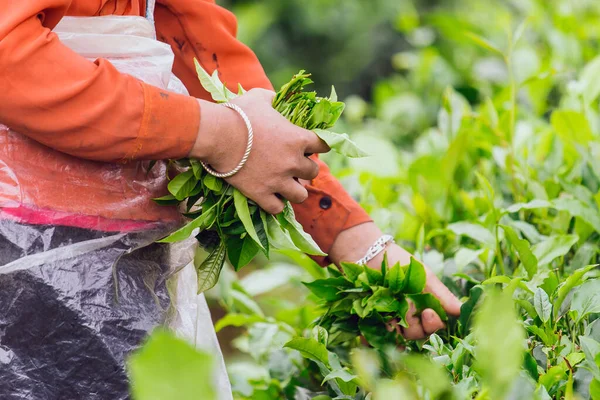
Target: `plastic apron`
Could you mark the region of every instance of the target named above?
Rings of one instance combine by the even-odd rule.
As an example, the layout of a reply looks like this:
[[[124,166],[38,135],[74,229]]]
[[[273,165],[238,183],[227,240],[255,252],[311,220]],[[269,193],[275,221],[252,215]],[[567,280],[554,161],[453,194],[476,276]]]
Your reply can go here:
[[[0,124],[0,176],[6,178],[0,186],[0,320],[0,399],[129,399],[125,359],[157,325],[166,325],[194,345],[214,354],[216,362],[214,380],[221,399],[232,399],[231,389],[204,295],[196,295],[197,281],[193,264],[194,240],[170,246],[154,243],[173,228],[172,224],[158,222],[141,229],[135,226],[116,231],[63,225],[46,222],[33,224],[6,217],[13,210],[33,202],[35,195],[21,189],[20,184],[35,174],[34,168],[44,168],[44,162],[61,173],[60,187],[67,191],[70,184],[82,185],[69,172],[80,167],[105,177],[107,183],[126,179],[125,169],[120,166],[85,162],[40,147],[40,165],[30,165],[11,152],[11,145],[29,140]],[[166,90],[187,94],[185,87],[171,72],[174,56],[169,46],[156,40],[153,18],[154,3],[149,0],[147,17],[65,17],[54,30],[64,44],[88,59],[106,58],[119,70]],[[158,163],[151,174],[137,174],[136,182],[124,182],[139,192],[139,197],[123,199],[122,207],[134,207],[147,201],[153,189],[164,187],[164,164]],[[17,196],[1,202],[3,193]]]

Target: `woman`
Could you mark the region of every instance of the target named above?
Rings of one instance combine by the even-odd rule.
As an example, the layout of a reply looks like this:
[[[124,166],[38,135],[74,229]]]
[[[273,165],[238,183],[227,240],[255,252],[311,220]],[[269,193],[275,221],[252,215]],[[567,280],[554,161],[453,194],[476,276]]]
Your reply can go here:
[[[272,88],[255,55],[235,38],[236,23],[233,15],[215,4],[214,0],[158,0],[154,8],[153,0],[0,0],[0,122],[10,128],[0,129],[0,307],[0,396],[4,398],[127,398],[127,384],[122,360],[155,325],[164,322],[172,299],[164,278],[184,261],[174,259],[183,254],[152,243],[180,221],[176,210],[155,206],[150,199],[165,192],[164,165],[147,170],[143,161],[191,157],[200,159],[219,171],[228,171],[237,166],[246,149],[246,126],[237,111],[212,103],[198,81],[193,64],[194,58],[234,89],[239,83],[250,92],[233,101],[254,126],[254,144],[246,165],[226,180],[272,214],[283,210],[279,194],[294,203],[299,221],[329,256],[323,263],[360,260],[383,234],[320,161],[303,155],[328,151],[328,147],[313,134],[291,124],[271,108]],[[158,40],[169,45],[174,55],[172,71],[188,90],[173,91],[173,81],[151,84],[136,76],[144,64],[125,74],[118,69],[119,56],[112,63],[103,58],[101,49],[86,56],[87,47],[123,49],[123,42],[112,40],[127,31],[118,18],[115,31],[104,29],[101,44],[94,27],[98,19],[75,23],[76,29],[56,27],[64,16],[96,17],[109,15],[138,17],[154,23]],[[409,315],[409,327],[402,332],[409,339],[421,338],[444,326],[433,310],[426,310],[419,318]],[[386,250],[391,263],[408,261],[410,254],[388,240],[383,240],[366,263],[377,269]],[[461,303],[429,272],[427,289],[438,297],[449,314],[457,315]],[[212,340],[214,333],[207,317],[201,323],[206,336],[195,336],[195,341]],[[196,309],[207,311],[201,297]],[[185,318],[179,316],[179,326],[186,326]],[[146,35],[143,27],[134,37]],[[95,42],[81,42],[87,35]]]

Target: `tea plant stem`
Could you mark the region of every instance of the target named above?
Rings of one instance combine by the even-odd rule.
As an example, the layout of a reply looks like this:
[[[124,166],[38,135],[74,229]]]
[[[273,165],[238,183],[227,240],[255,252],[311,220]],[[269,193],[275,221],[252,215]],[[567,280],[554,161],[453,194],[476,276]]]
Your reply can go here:
[[[497,223],[495,228],[496,250],[496,255],[498,266],[500,270],[500,275],[505,275],[505,268],[503,259],[502,254],[501,244],[499,238],[499,226]]]

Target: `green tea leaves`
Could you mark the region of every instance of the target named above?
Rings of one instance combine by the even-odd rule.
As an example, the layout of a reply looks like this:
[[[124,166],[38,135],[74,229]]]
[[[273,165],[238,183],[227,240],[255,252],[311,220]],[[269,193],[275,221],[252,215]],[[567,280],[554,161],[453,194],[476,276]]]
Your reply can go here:
[[[304,357],[321,364],[325,366],[329,366],[328,353],[327,349],[324,344],[319,342],[314,339],[303,338],[297,337],[286,343],[284,347],[299,351],[302,355]]]
[[[226,257],[226,246],[225,242],[221,242],[217,248],[211,252],[207,258],[202,263],[196,267],[198,278],[198,293],[201,293],[215,286],[217,282]]]
[[[235,270],[238,271],[249,263],[260,251],[259,245],[247,234],[243,239],[237,236],[231,236],[227,238],[225,242],[226,244],[228,258]]]
[[[182,159],[169,161],[169,166],[176,174],[168,185],[170,194],[154,200],[160,205],[175,205],[183,201],[185,207],[184,216],[194,219],[162,241],[171,243],[188,239],[195,232],[209,229],[217,234],[224,246],[219,246],[237,270],[248,264],[261,250],[268,257],[271,248],[282,250],[298,250],[310,255],[325,256],[317,244],[296,220],[293,209],[286,200],[284,212],[277,216],[268,216],[238,190],[230,186],[223,180],[205,172],[198,160]],[[300,71],[276,93],[272,106],[291,122],[305,129],[312,130],[335,151],[349,157],[361,157],[365,155],[347,135],[328,131],[339,119],[345,107],[344,103],[338,101],[333,87],[330,98],[318,97],[315,92],[304,91],[305,86],[311,84],[310,75]],[[195,67],[201,84],[216,102],[226,102],[244,94],[244,89],[238,85],[238,93],[233,93],[221,81],[217,70],[211,75],[194,59]],[[208,284],[200,286],[204,288],[214,285],[213,272],[222,268],[222,253],[213,253],[213,258],[206,261],[211,266],[218,260],[219,268],[210,268]],[[201,246],[205,246],[204,234],[197,238]],[[211,243],[207,250],[212,251],[215,243]],[[371,279],[375,278],[372,272]]]
[[[303,284],[310,289],[315,295],[327,301],[334,301],[342,298],[344,296],[339,292],[343,289],[353,287],[346,279],[342,277],[332,278],[316,280],[312,282]]]
[[[404,288],[405,274],[404,270],[398,262],[391,268],[387,271],[386,278],[386,285],[395,293],[399,293]]]
[[[424,290],[426,282],[426,275],[425,270],[422,264],[418,262],[415,258],[411,258],[411,260],[407,270],[406,275],[402,289],[403,292],[409,294],[416,294],[420,293]]]
[[[169,192],[178,200],[181,201],[188,197],[196,185],[197,180],[194,175],[193,171],[189,170],[178,175],[169,182],[168,187]]]
[[[436,312],[442,321],[446,321],[448,318],[446,313],[438,299],[430,293],[425,293],[421,294],[411,294],[407,296],[414,304],[418,313],[422,313],[426,309],[431,309]]]
[[[562,139],[569,142],[573,141],[580,144],[586,144],[593,138],[593,134],[587,121],[585,115],[579,112],[568,110],[560,110],[552,113],[551,120],[552,125]]]
[[[192,234],[195,229],[199,229],[201,230],[209,227],[217,216],[216,214],[217,210],[217,205],[214,205],[205,211],[199,216],[184,226],[167,237],[159,241],[165,243],[172,243],[185,240],[189,238]]]
[[[466,236],[474,240],[482,243],[486,245],[492,249],[495,245],[495,237],[489,230],[482,226],[474,223],[463,222],[459,222],[448,225],[447,229],[458,235]]]
[[[594,279],[586,282],[575,291],[572,300],[570,309],[575,312],[577,321],[580,321],[588,315],[592,313],[600,313],[600,279]]]
[[[200,64],[197,59],[194,59],[195,68],[198,75],[200,81],[204,89],[210,94],[214,101],[221,103],[226,102],[238,96],[237,95],[228,90],[226,86],[220,81],[217,69],[213,72],[212,76],[205,71]]]
[[[240,192],[234,188],[233,193],[234,202],[236,211],[239,217],[243,224],[246,231],[251,238],[255,241],[258,246],[263,247],[254,226],[250,213],[248,203],[248,199]]]
[[[539,265],[545,265],[553,261],[555,258],[563,256],[569,252],[572,247],[579,239],[577,235],[564,235],[562,236],[555,236],[547,239],[533,246],[532,251],[539,261]]]
[[[331,277],[304,284],[321,300],[321,305],[329,311],[319,319],[319,326],[331,327],[330,336],[334,337],[344,334],[357,335],[361,333],[372,346],[379,347],[397,343],[398,338],[394,332],[388,332],[388,325],[394,319],[399,326],[407,327],[406,319],[410,301],[414,304],[417,314],[426,309],[433,309],[443,320],[447,320],[447,316],[439,300],[430,293],[422,293],[425,287],[426,273],[424,267],[416,259],[412,258],[409,265],[403,266],[397,264],[391,268],[386,264],[381,267],[386,271],[385,278],[381,272],[368,267],[349,263],[342,263],[343,276],[330,273]],[[383,263],[387,263],[386,257]]]
[[[508,295],[492,291],[485,299],[475,318],[474,329],[477,340],[476,350],[477,354],[476,365],[489,389],[491,398],[497,399],[504,398],[514,379],[519,373],[523,358],[525,333],[518,322],[512,299]]]
[[[334,151],[344,156],[354,158],[366,157],[369,155],[360,149],[350,138],[346,133],[341,134],[321,129],[314,129],[313,131]]]
[[[288,203],[286,203],[283,213],[279,214],[277,217],[282,228],[287,231],[295,246],[301,251],[311,255],[323,256],[327,255],[321,251],[321,250],[312,237],[305,232],[300,224],[296,219],[292,206]]]
[[[534,301],[534,306],[537,313],[542,322],[545,323],[549,321],[552,315],[552,305],[549,298],[547,293],[543,289],[539,288],[535,290]]]
[[[461,332],[464,336],[468,332],[471,325],[472,319],[475,314],[474,309],[478,305],[483,294],[483,290],[481,286],[475,286],[470,289],[469,298],[461,307],[460,315],[459,319],[459,323],[461,330]]]
[[[538,266],[538,261],[536,257],[532,252],[529,243],[524,239],[520,239],[517,235],[515,231],[510,227],[505,225],[501,225],[506,235],[511,243],[515,248],[528,275],[530,279],[536,274]]]

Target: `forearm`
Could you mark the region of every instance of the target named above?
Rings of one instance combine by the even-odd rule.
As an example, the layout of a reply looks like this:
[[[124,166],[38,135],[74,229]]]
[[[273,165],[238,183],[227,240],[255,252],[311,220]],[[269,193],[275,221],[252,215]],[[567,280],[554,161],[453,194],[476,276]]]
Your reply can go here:
[[[9,0],[0,0],[0,8],[3,14],[0,20],[0,115],[0,121],[14,130],[54,149],[79,157],[102,161],[113,161],[139,158],[146,159],[179,158],[186,155],[196,139],[200,116],[199,106],[193,98],[168,92],[143,83],[129,75],[120,73],[106,60],[91,62],[69,49],[50,30],[63,15],[53,7],[52,1],[13,2]]]
[[[233,14],[211,0],[158,0],[155,13],[157,35],[160,40],[171,45],[175,56],[173,72],[184,83],[190,94],[198,98],[210,100],[210,96],[202,87],[198,79],[194,63],[194,58],[211,74],[217,69],[221,79],[232,91],[237,92],[239,83],[245,89],[262,88],[271,90],[272,86],[255,54],[236,38],[237,22]]]
[[[340,262],[354,262],[360,259],[364,256],[371,245],[383,234],[374,222],[368,222],[350,228],[339,233],[333,244],[329,253],[329,259],[333,262],[339,265]],[[407,264],[410,260],[411,254],[399,246],[394,244],[389,244],[384,252],[380,253],[367,264],[372,268],[379,269],[383,260],[385,251],[390,251],[394,253],[394,259],[402,264]]]

